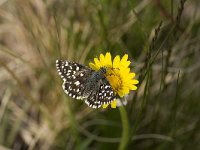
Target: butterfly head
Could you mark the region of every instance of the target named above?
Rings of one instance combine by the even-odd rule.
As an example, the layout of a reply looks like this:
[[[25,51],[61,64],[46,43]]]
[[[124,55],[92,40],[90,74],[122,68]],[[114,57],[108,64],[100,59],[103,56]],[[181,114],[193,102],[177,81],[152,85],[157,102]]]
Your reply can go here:
[[[106,74],[107,69],[105,68],[107,67],[101,67],[99,71],[100,73],[105,74]]]

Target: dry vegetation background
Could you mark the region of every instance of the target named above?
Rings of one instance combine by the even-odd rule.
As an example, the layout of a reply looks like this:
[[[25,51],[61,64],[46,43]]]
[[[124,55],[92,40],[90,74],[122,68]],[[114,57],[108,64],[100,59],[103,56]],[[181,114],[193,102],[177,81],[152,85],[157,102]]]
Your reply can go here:
[[[196,150],[200,149],[200,57],[200,2],[196,0],[131,0],[127,1],[115,0],[111,1],[101,0],[16,0],[0,0],[0,150],[12,149],[17,150],[33,150],[64,149],[68,150],[125,149],[142,150],[146,149],[159,150],[186,150],[191,149]],[[55,60],[60,58],[81,63],[86,65],[96,56],[109,50],[113,56],[128,53],[132,63],[132,68],[137,74],[140,84],[137,91],[130,93],[128,105],[123,107],[125,111],[122,115],[118,109],[90,109],[83,102],[73,100],[64,94],[61,86],[62,82],[56,71]]]

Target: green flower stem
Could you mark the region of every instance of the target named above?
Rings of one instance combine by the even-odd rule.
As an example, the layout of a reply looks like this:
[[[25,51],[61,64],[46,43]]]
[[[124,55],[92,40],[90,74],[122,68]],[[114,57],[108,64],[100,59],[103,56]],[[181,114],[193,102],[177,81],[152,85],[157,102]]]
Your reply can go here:
[[[128,144],[129,140],[129,136],[130,136],[129,134],[130,128],[128,120],[127,113],[124,106],[123,105],[119,107],[120,115],[121,115],[122,127],[123,127],[122,131],[122,135],[119,147],[118,146],[118,150],[125,150]]]

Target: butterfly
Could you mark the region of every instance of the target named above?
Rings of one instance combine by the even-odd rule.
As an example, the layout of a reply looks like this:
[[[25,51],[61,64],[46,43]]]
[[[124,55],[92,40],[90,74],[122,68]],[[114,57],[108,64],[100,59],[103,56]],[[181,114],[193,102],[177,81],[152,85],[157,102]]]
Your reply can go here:
[[[57,70],[63,81],[62,87],[66,94],[71,97],[75,99],[79,99],[84,100],[86,104],[90,107],[94,108],[98,108],[102,106],[104,104],[108,104],[112,102],[116,97],[114,92],[109,82],[105,77],[106,69],[105,67],[101,67],[98,71],[95,71],[88,67],[77,63],[68,61],[60,60],[56,60],[56,66]]]

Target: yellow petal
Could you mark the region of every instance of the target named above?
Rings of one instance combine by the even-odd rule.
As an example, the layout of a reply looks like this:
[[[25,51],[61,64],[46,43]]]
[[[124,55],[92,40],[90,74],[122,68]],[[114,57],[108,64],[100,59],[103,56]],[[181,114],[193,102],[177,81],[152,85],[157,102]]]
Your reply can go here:
[[[138,84],[140,82],[137,80],[131,80],[130,83],[133,84]]]
[[[138,84],[140,82],[137,80],[133,80],[133,84]]]
[[[98,66],[93,63],[89,63],[89,67],[94,70],[99,70],[100,68]]]
[[[121,62],[121,66],[126,67],[127,67],[132,63],[129,61],[124,61],[126,62]]]
[[[102,108],[107,108],[109,104],[104,104],[103,103]]]
[[[97,67],[100,68],[101,66],[101,65],[100,61],[96,58],[94,58],[94,61]]]
[[[130,88],[130,90],[137,90],[137,86],[133,85],[131,85]]]
[[[105,56],[105,65],[108,67],[112,67],[112,64],[111,55],[108,51]]]
[[[113,63],[113,68],[118,68],[120,65],[120,56],[118,55],[114,58]]]
[[[103,54],[100,54],[100,57],[99,57],[101,65],[104,66],[105,66],[105,58]]]
[[[127,61],[128,57],[128,55],[126,53],[122,58],[121,60],[122,62]]]
[[[123,91],[124,90],[119,89],[121,90],[118,90],[118,94],[121,98],[125,95]]]
[[[111,108],[116,108],[117,104],[117,101],[115,99],[112,103],[111,101]]]
[[[123,91],[124,95],[129,93],[129,87],[123,87]]]
[[[135,77],[135,73],[129,73],[129,78],[134,78]]]
[[[121,62],[121,66],[126,67],[128,67],[129,66],[131,62],[126,60],[128,59],[128,55],[126,54],[122,57]]]
[[[119,71],[120,73],[121,74],[127,77],[128,73],[129,75],[130,69],[131,68],[118,68],[121,70]]]

